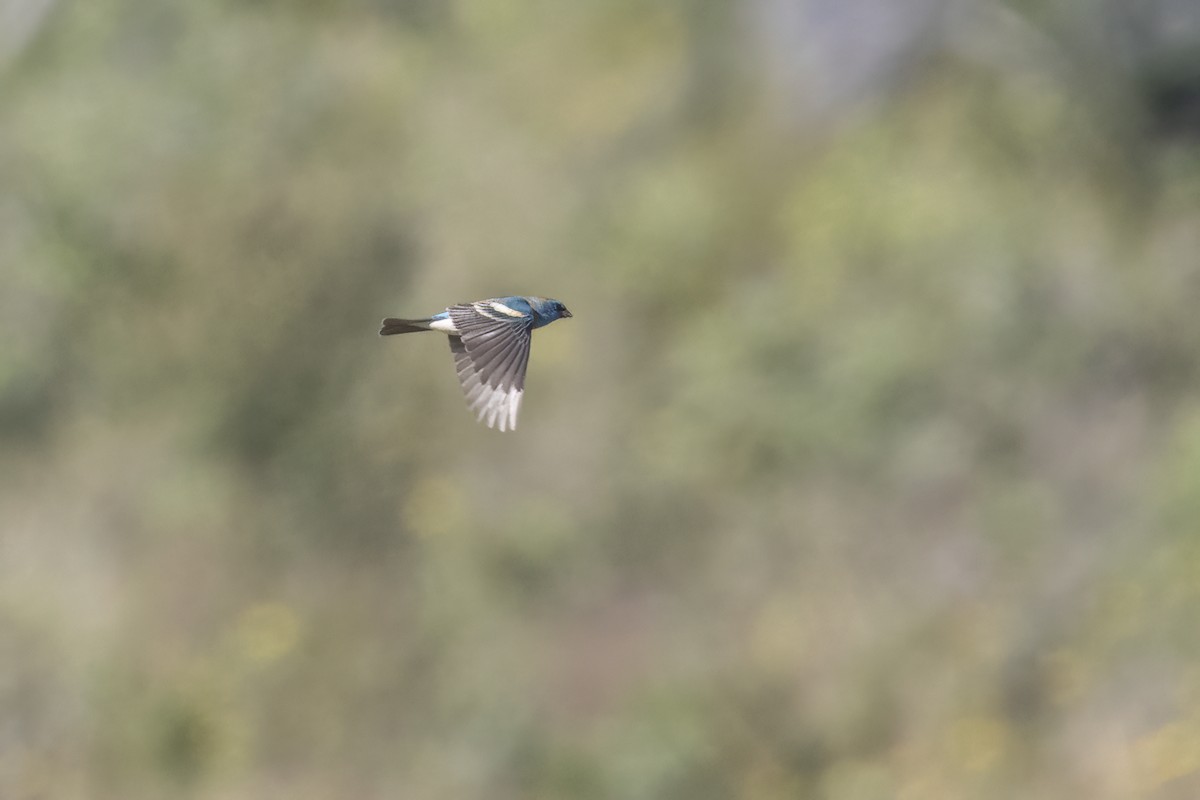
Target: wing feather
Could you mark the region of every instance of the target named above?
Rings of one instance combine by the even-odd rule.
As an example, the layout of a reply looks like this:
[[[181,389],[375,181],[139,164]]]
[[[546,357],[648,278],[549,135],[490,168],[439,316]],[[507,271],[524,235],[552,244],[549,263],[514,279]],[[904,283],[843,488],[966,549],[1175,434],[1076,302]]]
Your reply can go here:
[[[476,304],[464,304],[448,309],[459,334],[449,337],[460,383],[470,409],[476,412],[479,420],[502,431],[514,428],[522,398],[531,340],[531,318],[493,315],[496,310],[488,308],[491,313],[483,313]]]

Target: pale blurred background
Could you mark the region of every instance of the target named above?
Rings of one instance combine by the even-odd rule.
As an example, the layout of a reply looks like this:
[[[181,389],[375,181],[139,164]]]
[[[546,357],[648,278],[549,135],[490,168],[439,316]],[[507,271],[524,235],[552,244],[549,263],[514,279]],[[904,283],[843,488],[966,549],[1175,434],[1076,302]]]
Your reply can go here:
[[[474,0],[0,0],[0,798],[399,798],[678,799],[1197,798],[1200,785],[1200,3],[990,0],[753,0],[694,2]],[[502,435],[472,421],[440,337],[377,338],[380,317],[424,315],[460,301],[513,293],[557,296],[576,316],[537,333],[520,428]]]

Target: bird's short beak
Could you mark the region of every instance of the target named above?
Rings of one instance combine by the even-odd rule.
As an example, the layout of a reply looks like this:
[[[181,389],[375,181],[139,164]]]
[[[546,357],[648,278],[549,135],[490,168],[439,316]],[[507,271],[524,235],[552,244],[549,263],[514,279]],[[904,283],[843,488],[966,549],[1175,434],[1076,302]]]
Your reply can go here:
[[[566,317],[572,317],[573,315],[569,310],[564,307],[561,316],[565,318]]]

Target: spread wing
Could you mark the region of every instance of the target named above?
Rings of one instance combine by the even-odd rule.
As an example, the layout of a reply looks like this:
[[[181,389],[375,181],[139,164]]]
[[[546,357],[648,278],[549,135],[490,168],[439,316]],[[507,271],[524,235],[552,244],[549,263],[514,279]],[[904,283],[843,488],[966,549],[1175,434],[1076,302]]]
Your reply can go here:
[[[457,373],[469,406],[490,427],[497,427],[501,430],[514,429],[522,396],[531,340],[531,318],[522,315],[516,316],[498,310],[486,302],[453,306],[448,310],[458,332],[449,339],[456,363]]]

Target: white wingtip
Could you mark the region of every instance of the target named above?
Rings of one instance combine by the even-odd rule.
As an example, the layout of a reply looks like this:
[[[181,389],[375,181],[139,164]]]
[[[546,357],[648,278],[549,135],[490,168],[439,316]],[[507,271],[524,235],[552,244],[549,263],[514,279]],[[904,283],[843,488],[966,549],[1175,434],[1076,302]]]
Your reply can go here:
[[[468,401],[471,409],[477,411],[477,420],[484,423],[490,428],[498,428],[501,432],[515,429],[523,391],[514,387],[509,389],[493,388],[477,382],[468,390]]]

